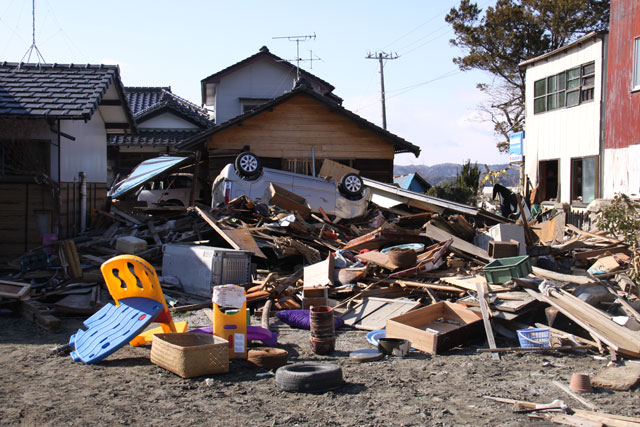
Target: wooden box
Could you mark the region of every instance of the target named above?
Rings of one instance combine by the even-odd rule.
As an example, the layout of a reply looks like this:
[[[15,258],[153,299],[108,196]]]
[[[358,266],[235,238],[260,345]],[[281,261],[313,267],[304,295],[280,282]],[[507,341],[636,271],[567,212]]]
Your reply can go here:
[[[293,212],[298,212],[305,220],[309,215],[311,211],[304,198],[290,191],[275,184],[271,183],[265,194],[265,200],[268,200],[270,205],[275,205],[285,210]]]
[[[386,326],[386,337],[408,339],[412,347],[425,352],[433,354],[441,353],[460,344],[465,344],[468,339],[482,334],[482,320],[479,315],[460,304],[445,302],[439,302],[407,313],[388,320]]]

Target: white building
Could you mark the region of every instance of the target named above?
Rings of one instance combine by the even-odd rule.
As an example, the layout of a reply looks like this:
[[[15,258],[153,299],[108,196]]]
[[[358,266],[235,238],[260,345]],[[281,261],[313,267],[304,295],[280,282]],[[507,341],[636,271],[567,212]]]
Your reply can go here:
[[[291,63],[271,53],[267,47],[263,46],[257,53],[245,59],[207,77],[201,81],[202,103],[209,111],[217,124],[221,124],[254,108],[291,91],[294,87],[299,77],[306,80],[313,90],[323,95],[331,97],[339,103],[343,100],[331,93],[334,89],[332,85],[325,81],[302,69],[298,69]]]
[[[521,63],[520,67],[526,68],[526,111],[524,153],[525,173],[534,187],[538,187],[539,200],[553,200],[579,205],[589,202],[602,195],[602,166],[604,147],[604,108],[607,42],[607,35],[593,32],[561,48]]]

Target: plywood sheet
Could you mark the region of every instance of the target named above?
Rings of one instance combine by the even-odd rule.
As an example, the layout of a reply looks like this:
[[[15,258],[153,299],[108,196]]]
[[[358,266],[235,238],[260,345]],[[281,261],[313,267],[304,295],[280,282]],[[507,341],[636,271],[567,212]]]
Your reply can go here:
[[[640,381],[640,363],[630,362],[623,366],[610,366],[604,369],[594,376],[591,380],[592,385],[602,387],[613,390],[625,391],[630,389]]]

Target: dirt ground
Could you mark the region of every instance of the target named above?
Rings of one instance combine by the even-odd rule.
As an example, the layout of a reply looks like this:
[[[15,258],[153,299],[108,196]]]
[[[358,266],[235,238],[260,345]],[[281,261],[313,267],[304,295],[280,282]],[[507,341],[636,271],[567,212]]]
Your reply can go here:
[[[512,406],[483,399],[487,395],[544,403],[559,399],[578,409],[588,409],[551,383],[555,380],[568,384],[571,374],[577,372],[598,373],[608,362],[594,359],[592,355],[535,353],[505,355],[500,362],[493,361],[488,353],[476,353],[474,345],[456,349],[447,354],[434,356],[414,352],[405,358],[387,358],[377,362],[361,363],[349,359],[349,352],[370,347],[363,331],[352,330],[340,332],[335,353],[329,356],[318,356],[311,352],[308,342],[309,332],[274,323],[281,347],[289,351],[289,362],[318,361],[336,363],[342,367],[346,384],[339,389],[321,394],[295,394],[278,390],[273,376],[261,376],[244,361],[232,361],[229,373],[191,379],[183,379],[152,364],[149,359],[150,348],[124,347],[97,365],[74,363],[69,356],[50,355],[49,349],[66,342],[84,319],[63,318],[64,330],[56,334],[47,333],[12,313],[2,312],[0,316],[0,425],[80,425],[113,424],[132,425],[317,426],[342,426],[489,425],[493,426],[550,425],[549,421],[529,419],[526,414],[514,414]],[[640,417],[640,389],[627,392],[600,390],[582,396],[605,412]],[[192,326],[208,326],[207,317],[200,310],[187,317]],[[213,384],[207,385],[206,378],[213,378]]]

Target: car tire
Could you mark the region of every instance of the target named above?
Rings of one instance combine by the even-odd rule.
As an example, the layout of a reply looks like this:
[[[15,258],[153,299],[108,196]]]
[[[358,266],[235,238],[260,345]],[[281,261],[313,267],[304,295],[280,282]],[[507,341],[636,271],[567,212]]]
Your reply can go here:
[[[301,392],[316,393],[323,392],[335,389],[339,387],[343,384],[343,377],[341,368],[337,365],[324,363],[297,363],[290,365],[284,366],[278,369],[275,376],[276,384],[281,390],[292,392]]]
[[[241,177],[248,178],[252,178],[256,176],[261,172],[262,168],[262,164],[259,158],[254,154],[250,152],[243,152],[236,157],[235,163],[235,167],[236,171]]]
[[[363,193],[364,185],[362,178],[357,174],[353,173],[349,173],[344,175],[341,181],[340,188],[343,193],[348,196],[359,196]]]

